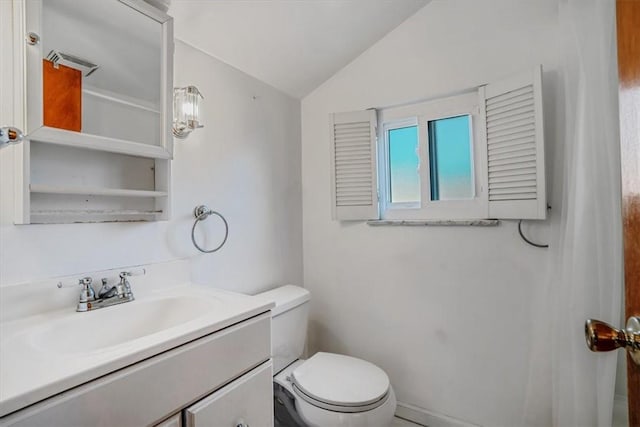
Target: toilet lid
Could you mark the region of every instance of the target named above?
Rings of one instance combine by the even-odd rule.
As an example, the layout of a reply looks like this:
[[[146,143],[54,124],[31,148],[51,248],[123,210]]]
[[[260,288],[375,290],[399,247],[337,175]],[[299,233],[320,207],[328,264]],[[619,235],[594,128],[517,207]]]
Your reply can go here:
[[[360,407],[374,403],[385,397],[389,389],[389,378],[383,370],[371,363],[357,358],[336,354],[319,352],[297,367],[292,374],[293,384],[301,391],[313,399],[331,405]]]

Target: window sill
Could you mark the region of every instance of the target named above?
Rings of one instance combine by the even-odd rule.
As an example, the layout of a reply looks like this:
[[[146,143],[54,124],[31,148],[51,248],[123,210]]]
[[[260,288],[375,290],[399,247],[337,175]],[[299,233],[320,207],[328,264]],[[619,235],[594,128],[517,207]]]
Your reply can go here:
[[[500,224],[500,220],[494,219],[485,219],[481,220],[370,220],[365,223],[370,226],[477,226],[488,227],[497,226]]]

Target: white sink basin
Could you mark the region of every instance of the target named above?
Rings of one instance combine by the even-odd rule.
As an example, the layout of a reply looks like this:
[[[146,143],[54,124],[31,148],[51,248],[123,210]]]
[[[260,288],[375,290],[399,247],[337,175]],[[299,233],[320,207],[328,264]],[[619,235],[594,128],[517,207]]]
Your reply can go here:
[[[31,344],[41,351],[67,354],[74,353],[83,353],[99,351],[175,327],[196,319],[209,313],[217,307],[217,298],[199,298],[192,296],[171,296],[143,301],[135,301],[84,313],[71,313],[67,316],[52,321],[32,333],[30,337]]]

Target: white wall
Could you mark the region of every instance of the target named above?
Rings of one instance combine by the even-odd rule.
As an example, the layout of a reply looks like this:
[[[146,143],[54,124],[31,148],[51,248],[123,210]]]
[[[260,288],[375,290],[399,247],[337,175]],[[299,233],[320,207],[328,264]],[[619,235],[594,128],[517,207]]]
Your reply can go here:
[[[192,259],[193,275],[196,281],[238,291],[254,292],[286,282],[300,283],[302,279],[301,236],[300,103],[269,86],[181,42],[177,42],[175,54],[175,86],[195,84],[204,94],[204,128],[195,132],[186,140],[176,142],[172,184],[172,219],[167,222],[13,226],[12,222],[13,200],[13,148],[0,151],[0,284],[4,285],[55,276],[184,258]],[[193,207],[202,203],[222,212],[230,223],[230,234],[227,244],[219,253],[204,255],[196,251],[190,240]],[[221,232],[220,224],[212,218],[202,228],[208,232],[208,239],[200,236],[207,245],[214,245]],[[3,108],[1,122],[10,122],[11,109]]]
[[[363,223],[331,222],[328,115],[332,112],[387,106],[443,95],[490,82],[542,63],[544,68],[548,175],[552,181],[552,158],[557,149],[556,122],[558,51],[557,1],[469,0],[435,0],[302,100],[303,227],[304,284],[312,293],[310,349],[342,352],[370,360],[387,370],[400,402],[417,406],[433,413],[483,425],[521,425],[525,406],[529,417],[544,425],[551,424],[544,395],[527,389],[531,366],[531,324],[546,313],[533,312],[533,301],[540,301],[539,289],[546,278],[547,252],[526,245],[518,236],[515,222],[505,222],[498,228],[464,227],[370,227]],[[533,239],[545,241],[548,223],[525,227]]]

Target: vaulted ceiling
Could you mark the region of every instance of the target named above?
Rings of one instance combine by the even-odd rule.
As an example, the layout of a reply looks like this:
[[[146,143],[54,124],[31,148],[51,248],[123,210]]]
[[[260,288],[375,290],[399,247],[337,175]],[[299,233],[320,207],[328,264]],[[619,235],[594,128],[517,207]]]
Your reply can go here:
[[[172,0],[169,12],[174,18],[175,32],[176,37],[241,70],[297,98],[302,98],[430,1],[428,0]]]

